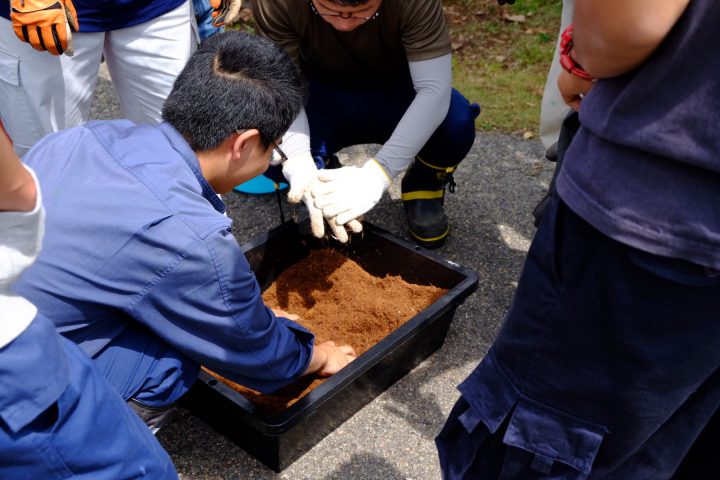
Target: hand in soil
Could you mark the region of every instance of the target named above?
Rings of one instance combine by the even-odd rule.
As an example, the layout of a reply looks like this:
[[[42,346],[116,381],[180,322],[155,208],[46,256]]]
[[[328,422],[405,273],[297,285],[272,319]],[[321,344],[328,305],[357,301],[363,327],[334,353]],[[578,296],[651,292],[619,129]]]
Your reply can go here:
[[[306,373],[315,373],[320,376],[327,377],[336,373],[356,358],[356,354],[353,348],[348,345],[338,346],[331,340],[315,345],[311,364]],[[314,362],[318,365],[317,369],[313,370]]]

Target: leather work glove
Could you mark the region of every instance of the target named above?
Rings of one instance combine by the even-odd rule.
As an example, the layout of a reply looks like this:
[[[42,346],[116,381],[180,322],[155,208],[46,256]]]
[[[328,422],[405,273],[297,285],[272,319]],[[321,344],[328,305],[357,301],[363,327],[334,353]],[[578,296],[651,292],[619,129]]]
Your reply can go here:
[[[11,0],[11,6],[10,17],[15,33],[20,40],[28,43],[35,49],[39,51],[47,51],[54,55],[66,54],[71,57],[74,52],[71,32],[77,32],[79,27],[75,8],[71,0]]]
[[[320,238],[324,237],[324,218],[321,210],[315,206],[311,191],[311,186],[318,181],[318,169],[310,153],[306,152],[291,157],[283,163],[283,174],[289,183],[288,202],[297,204],[302,200],[308,210],[312,232],[315,237]],[[345,227],[336,223],[330,219],[328,225],[336,238],[343,243],[348,242],[348,235]],[[362,231],[362,227],[359,222],[354,222],[349,225],[354,232]]]
[[[239,19],[239,13],[241,9],[243,1],[241,0],[210,0],[210,5],[215,10],[211,13],[213,18],[212,25],[216,27],[220,27],[234,23]]]
[[[322,209],[323,214],[326,218],[331,219],[338,225],[345,225],[361,216],[375,206],[382,196],[383,192],[389,187],[392,181],[382,166],[373,158],[364,163],[362,167],[350,166],[337,169],[320,171],[318,175],[319,181],[312,185],[312,192],[316,207]]]

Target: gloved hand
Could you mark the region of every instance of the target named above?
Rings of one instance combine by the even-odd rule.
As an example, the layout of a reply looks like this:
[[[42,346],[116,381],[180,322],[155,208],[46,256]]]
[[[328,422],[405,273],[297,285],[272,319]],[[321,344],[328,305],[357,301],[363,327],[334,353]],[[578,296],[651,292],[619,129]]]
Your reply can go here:
[[[71,32],[78,32],[77,13],[71,0],[11,0],[11,6],[10,17],[15,33],[20,40],[31,44],[34,49],[41,51],[47,51],[54,55],[60,55],[64,53],[71,57],[74,52]]]
[[[290,184],[287,200],[291,203],[298,203],[302,200],[308,210],[312,232],[315,237],[320,238],[324,237],[324,218],[321,210],[315,206],[311,191],[311,186],[318,181],[318,169],[310,153],[306,152],[291,157],[283,163],[283,174]],[[345,227],[334,222],[333,219],[329,219],[328,224],[336,239],[343,243],[348,242],[348,235]],[[353,222],[349,226],[355,233],[363,230],[359,222]]]
[[[381,165],[373,158],[364,163],[362,167],[349,166],[338,169],[320,171],[318,175],[319,182],[312,184],[312,194],[314,198],[316,207],[322,209],[323,215],[328,219],[333,219],[337,225],[344,225],[354,220],[374,207],[380,199],[383,193],[390,185],[392,180]]]
[[[212,25],[216,27],[220,27],[234,23],[239,19],[239,15],[242,5],[242,0],[210,0],[210,5],[215,10],[211,13],[213,18]]]
[[[296,204],[302,200],[308,210],[312,232],[315,237],[321,238],[324,234],[324,225],[322,211],[315,207],[311,192],[310,186],[317,181],[318,169],[309,151],[289,157],[283,164],[282,171],[289,183],[288,202]]]
[[[350,221],[343,225],[342,224],[338,224],[335,217],[331,218],[327,218],[326,221],[330,228],[332,232],[333,237],[342,243],[347,243],[349,239],[347,230],[348,228],[354,233],[358,233],[362,232],[363,228],[361,223],[356,218]]]
[[[515,0],[497,0],[498,4],[501,5],[510,4],[514,4],[515,2]]]

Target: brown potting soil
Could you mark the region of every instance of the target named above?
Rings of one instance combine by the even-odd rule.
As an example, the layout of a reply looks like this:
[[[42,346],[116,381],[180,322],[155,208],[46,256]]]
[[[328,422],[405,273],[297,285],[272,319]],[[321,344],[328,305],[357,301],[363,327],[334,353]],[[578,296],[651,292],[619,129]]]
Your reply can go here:
[[[446,293],[446,289],[408,283],[399,276],[388,275],[383,278],[376,277],[363,270],[356,262],[336,251],[329,249],[312,250],[307,257],[286,270],[267,288],[263,295],[266,305],[299,315],[299,323],[316,335],[316,344],[332,339],[337,345],[350,344],[359,356]],[[209,371],[214,376],[245,396],[257,406],[270,413],[280,413],[326,380],[312,375],[303,377],[272,395],[266,395],[239,385]]]

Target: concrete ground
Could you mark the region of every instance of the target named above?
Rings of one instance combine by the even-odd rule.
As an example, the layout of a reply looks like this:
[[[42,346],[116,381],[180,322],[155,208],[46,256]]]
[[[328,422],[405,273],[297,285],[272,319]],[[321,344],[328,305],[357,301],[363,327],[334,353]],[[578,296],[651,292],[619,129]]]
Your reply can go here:
[[[546,189],[552,175],[553,165],[543,159],[543,148],[538,140],[494,133],[478,133],[474,146],[456,173],[457,192],[446,197],[446,208],[452,228],[447,244],[435,252],[448,259],[477,271],[480,279],[478,289],[456,312],[443,347],[414,370],[387,390],[282,472],[275,473],[183,409],[157,436],[169,453],[182,479],[262,479],[427,480],[440,478],[434,440],[458,396],[456,386],[469,374],[491,345],[511,300],[527,249],[534,233],[531,211]],[[234,232],[241,244],[279,224],[279,212],[275,196],[251,196],[234,192],[224,197],[234,222]],[[368,215],[366,219],[407,240],[403,211],[397,180],[390,191]],[[111,83],[105,72],[100,78],[92,114],[94,118],[117,118],[121,116]],[[341,152],[341,162],[352,163],[362,152],[372,152],[378,146],[362,146]],[[285,203],[286,218],[291,218],[298,209]]]

